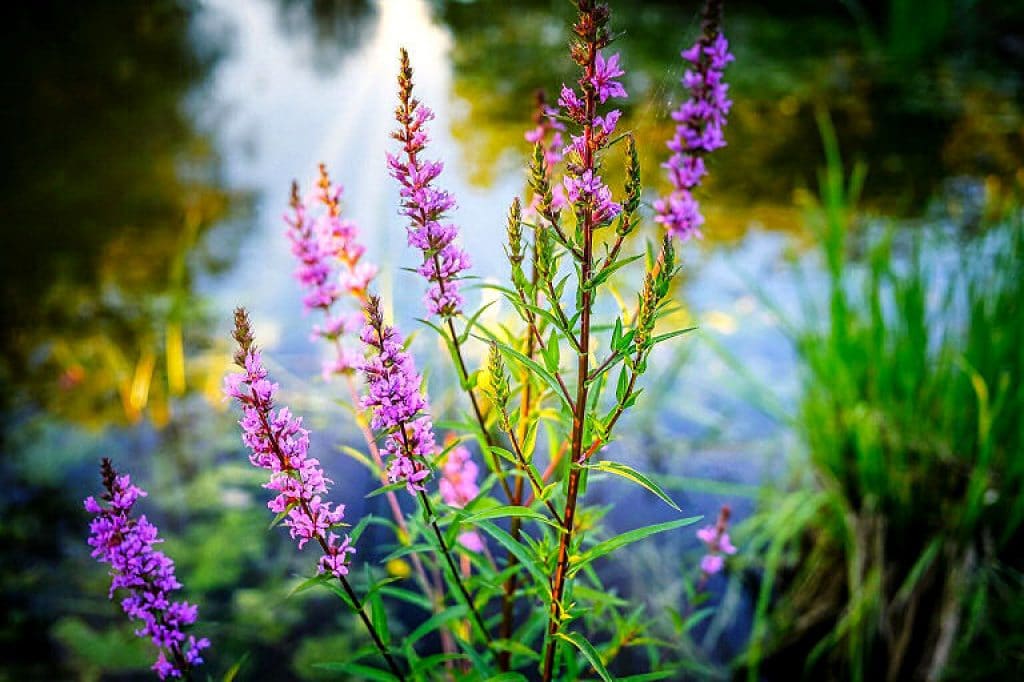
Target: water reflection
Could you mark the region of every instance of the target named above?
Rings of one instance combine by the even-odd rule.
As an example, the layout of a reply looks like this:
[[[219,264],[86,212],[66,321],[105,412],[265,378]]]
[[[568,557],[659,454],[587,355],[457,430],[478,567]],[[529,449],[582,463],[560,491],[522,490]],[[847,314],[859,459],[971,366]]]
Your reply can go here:
[[[987,180],[988,193],[1006,193],[1021,182],[1018,172],[1024,158],[1020,102],[1021,78],[1012,61],[982,54],[969,61],[954,53],[924,52],[918,64],[864,49],[864,28],[843,8],[804,4],[784,13],[769,12],[752,3],[729,3],[726,25],[738,58],[729,76],[736,105],[729,126],[729,147],[716,157],[708,188],[720,209],[709,237],[731,242],[752,224],[791,230],[800,222],[792,209],[794,189],[815,185],[814,171],[822,157],[814,111],[821,106],[831,111],[844,149],[870,167],[865,194],[868,206],[889,215],[917,215],[953,175]],[[564,28],[572,21],[569,4],[538,1],[523,3],[445,3],[441,17],[454,33],[454,91],[466,105],[453,124],[476,182],[488,184],[503,167],[492,165],[508,149],[524,149],[521,133],[528,116],[533,88],[542,86],[553,92],[573,76],[564,54]],[[650,2],[616,15],[616,26],[626,37],[614,48],[622,50],[631,102],[626,105],[625,125],[636,131],[648,177],[660,181],[657,165],[665,155],[663,143],[672,133],[668,113],[681,94],[677,81],[682,72],[678,52],[698,30],[697,4]],[[667,39],[665,26],[680,27]]]
[[[12,87],[4,88],[0,127],[6,153],[0,197],[4,210],[0,281],[2,341],[4,460],[0,465],[0,516],[0,607],[5,615],[0,635],[0,658],[12,679],[53,679],[70,675],[68,664],[86,678],[100,669],[137,669],[144,660],[121,628],[95,630],[93,621],[110,613],[99,583],[103,574],[84,569],[89,559],[80,547],[85,529],[78,500],[96,483],[94,462],[109,453],[136,469],[145,470],[143,455],[161,445],[150,425],[164,425],[221,366],[206,357],[205,315],[194,288],[195,272],[222,269],[225,260],[202,246],[212,228],[230,231],[228,218],[244,206],[244,194],[224,186],[208,131],[197,126],[190,112],[191,101],[219,59],[219,48],[194,33],[195,5],[165,0],[153,3],[20,3],[10,9],[1,50]],[[182,481],[181,461],[196,462],[196,452],[168,458],[175,480]]]
[[[192,5],[165,2],[142,5],[112,4],[101,9],[83,4],[23,3],[14,12],[3,49],[21,87],[8,91],[1,126],[8,155],[2,192],[5,210],[2,279],[4,337],[2,371],[22,396],[54,415],[96,426],[136,421],[148,407],[156,420],[166,422],[170,396],[183,393],[188,386],[185,347],[196,342],[182,330],[197,327],[191,271],[202,254],[194,251],[206,231],[226,218],[231,202],[239,200],[218,180],[218,162],[206,133],[197,129],[187,112],[186,102],[216,62],[217,52],[198,48],[191,39]]]
[[[289,37],[309,46],[305,57],[319,72],[328,73],[336,69],[339,61],[360,46],[373,32],[373,24],[377,17],[377,5],[367,0],[268,0],[275,4],[277,12],[276,22]]]

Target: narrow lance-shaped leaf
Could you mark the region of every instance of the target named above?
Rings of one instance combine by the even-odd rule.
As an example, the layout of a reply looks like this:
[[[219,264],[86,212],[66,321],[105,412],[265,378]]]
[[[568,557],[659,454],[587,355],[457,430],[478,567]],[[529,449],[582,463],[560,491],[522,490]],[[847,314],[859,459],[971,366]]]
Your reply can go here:
[[[645,488],[657,496],[675,510],[681,511],[677,504],[668,496],[658,484],[639,471],[623,463],[608,461],[603,461],[587,466],[591,469],[613,474],[631,481]]]
[[[516,505],[509,505],[488,509],[474,513],[460,520],[464,523],[474,524],[480,521],[498,518],[512,517],[527,518],[541,522],[556,528],[559,526],[544,515],[527,507]]]
[[[555,636],[570,643],[579,650],[602,679],[606,682],[615,682],[607,670],[603,662],[599,653],[588,640],[579,633],[564,633],[558,632]]]
[[[602,557],[626,546],[655,534],[694,524],[700,520],[703,516],[696,516],[647,526],[624,533],[596,545],[582,555],[570,568],[570,574],[574,574],[596,559]]]

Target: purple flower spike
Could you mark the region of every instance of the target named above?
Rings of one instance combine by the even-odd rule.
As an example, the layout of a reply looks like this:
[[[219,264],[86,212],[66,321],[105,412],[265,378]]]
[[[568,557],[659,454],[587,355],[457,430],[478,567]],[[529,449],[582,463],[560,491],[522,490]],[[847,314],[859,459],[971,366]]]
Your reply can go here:
[[[294,416],[287,407],[274,408],[274,398],[279,386],[270,382],[259,351],[252,344],[251,327],[245,310],[239,309],[235,315],[235,338],[240,345],[235,357],[244,372],[228,375],[225,380],[225,393],[242,407],[242,439],[250,451],[249,461],[255,466],[270,471],[270,481],[263,486],[277,494],[266,505],[273,512],[284,515],[282,522],[301,550],[311,539],[324,550],[318,566],[319,573],[328,572],[339,578],[348,574],[348,555],[356,552],[348,537],[341,538],[331,530],[344,519],[344,505],[333,506],[322,498],[328,493],[327,484],[332,482],[326,478],[318,460],[308,456],[309,444],[308,431],[302,428],[302,419]]]
[[[726,144],[723,132],[732,103],[728,96],[728,85],[723,82],[723,70],[734,58],[728,48],[728,42],[720,31],[720,4],[709,3],[705,13],[702,35],[692,47],[682,52],[682,58],[691,65],[683,75],[682,83],[691,95],[671,116],[677,123],[675,136],[666,144],[673,155],[663,164],[673,189],[668,196],[655,201],[656,221],[663,224],[671,235],[684,240],[694,236],[701,237],[700,227],[704,221],[699,205],[692,193],[700,184],[707,172],[703,157]]]
[[[293,254],[300,263],[294,275],[307,291],[303,301],[306,310],[321,310],[324,317],[323,323],[313,326],[313,338],[322,338],[332,342],[335,354],[323,364],[323,376],[326,381],[338,374],[353,374],[361,363],[361,357],[343,345],[343,334],[360,329],[362,315],[358,313],[359,323],[354,326],[349,322],[354,312],[339,311],[336,305],[343,296],[348,295],[360,301],[364,300],[371,282],[377,273],[377,267],[361,260],[366,248],[358,240],[358,229],[355,224],[341,217],[340,200],[343,187],[332,183],[324,164],[320,164],[316,189],[307,200],[301,199],[297,183],[293,183],[290,203],[293,214],[284,218],[289,226],[287,234]]]
[[[559,103],[565,116],[582,126],[580,134],[571,136],[571,142],[563,150],[567,172],[562,184],[567,202],[572,205],[579,221],[587,214],[593,227],[600,227],[607,224],[622,212],[622,204],[612,201],[612,193],[599,174],[597,168],[597,153],[609,146],[621,116],[621,111],[612,108],[603,115],[598,115],[597,105],[602,104],[612,97],[625,98],[627,94],[621,83],[614,79],[624,75],[617,53],[606,59],[598,49],[591,67],[585,66],[585,56],[576,59],[584,68],[584,75],[577,81],[583,93],[582,97],[573,89],[563,85]],[[581,56],[586,49],[580,48]]]
[[[381,452],[390,458],[387,467],[388,480],[392,483],[405,482],[407,490],[413,495],[426,490],[423,483],[430,475],[429,461],[436,453],[435,439],[427,399],[421,392],[422,379],[416,371],[412,356],[404,350],[401,337],[395,329],[384,324],[377,297],[370,296],[366,307],[367,323],[362,332],[362,339],[368,349],[368,358],[362,369],[369,385],[360,405],[373,410],[371,425],[373,429],[387,434]]]
[[[157,529],[144,515],[134,518],[132,514],[133,507],[138,498],[146,496],[146,492],[132,484],[129,475],[118,475],[108,458],[103,458],[101,468],[103,482],[106,492],[101,495],[104,505],[91,496],[84,501],[84,509],[95,516],[90,525],[89,545],[94,548],[91,555],[101,563],[109,564],[112,578],[109,594],[111,600],[118,589],[128,592],[121,600],[122,609],[129,617],[143,623],[135,633],[138,637],[149,638],[159,650],[157,659],[152,668],[161,679],[187,676],[193,667],[204,663],[200,653],[211,645],[209,640],[184,634],[183,629],[195,623],[198,613],[197,607],[186,602],[171,602],[168,595],[182,587],[175,577],[174,562],[163,553],[154,549],[154,545],[162,542]]]
[[[391,135],[402,144],[402,152],[398,155],[387,154],[388,173],[401,184],[402,213],[408,220],[408,243],[422,252],[423,262],[418,271],[430,284],[425,300],[429,314],[447,318],[461,314],[463,302],[459,289],[459,274],[471,266],[469,257],[455,241],[458,231],[454,225],[446,222],[446,212],[454,207],[455,201],[446,191],[436,188],[433,183],[443,170],[443,163],[419,159],[419,154],[424,151],[429,138],[424,124],[435,117],[430,109],[412,97],[413,83],[408,54],[403,48],[401,54],[401,68],[398,79],[400,103],[395,112],[399,128]]]
[[[722,505],[716,524],[703,527],[697,531],[697,537],[706,545],[708,553],[703,556],[700,565],[704,580],[721,571],[724,566],[724,555],[734,555],[737,551],[736,547],[731,543],[728,532],[728,527],[731,511],[728,505]]]

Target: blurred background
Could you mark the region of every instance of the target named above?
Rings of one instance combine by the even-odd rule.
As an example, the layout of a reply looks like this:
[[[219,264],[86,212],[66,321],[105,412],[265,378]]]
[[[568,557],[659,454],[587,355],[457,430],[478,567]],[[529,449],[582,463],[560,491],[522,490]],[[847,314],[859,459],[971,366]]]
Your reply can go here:
[[[315,665],[357,647],[362,636],[329,597],[287,594],[311,569],[282,532],[268,532],[260,472],[250,471],[220,384],[230,362],[230,310],[247,305],[287,404],[303,416],[350,517],[382,512],[382,498],[362,499],[374,485],[336,446],[359,441],[337,388],[320,380],[320,348],[311,343],[281,219],[293,177],[308,186],[321,160],[345,188],[344,209],[360,226],[387,305],[403,330],[416,329],[422,291],[397,213],[396,188],[384,170],[399,45],[411,50],[419,97],[436,110],[431,155],[447,162],[442,184],[456,196],[462,239],[481,278],[504,278],[504,215],[513,196],[522,194],[535,89],[553,93],[574,75],[564,46],[574,8],[561,0],[515,2],[416,0],[158,0],[16,3],[4,9],[0,230],[2,457],[0,475],[0,680],[148,679],[151,655],[106,596],[107,572],[89,558],[81,499],[99,488],[98,460],[106,455],[150,492],[144,510],[161,528],[189,600],[200,605],[200,630],[213,641],[208,670],[218,676],[247,654],[243,679],[330,679]],[[610,455],[654,472],[686,512],[713,518],[722,502],[732,504],[740,553],[709,586],[713,615],[660,633],[701,678],[787,679],[825,669],[838,679],[1009,678],[1023,668],[1021,392],[1021,191],[1024,187],[1024,5],[982,0],[747,1],[726,3],[725,31],[738,58],[726,74],[736,104],[706,189],[706,239],[683,246],[684,276],[676,295],[700,331],[666,347]],[[648,200],[665,187],[659,168],[681,96],[679,53],[700,31],[697,1],[611,3],[630,95],[624,114],[640,145]],[[628,560],[600,567],[610,584],[657,615],[686,613],[701,549],[690,531],[636,545]],[[607,480],[588,491],[588,504],[616,503],[606,521],[612,532],[670,518],[668,509],[645,493]],[[451,415],[464,408],[448,367],[428,365],[437,337],[421,333],[414,346],[428,370],[435,411]],[[360,546],[359,562],[388,552],[369,531]]]

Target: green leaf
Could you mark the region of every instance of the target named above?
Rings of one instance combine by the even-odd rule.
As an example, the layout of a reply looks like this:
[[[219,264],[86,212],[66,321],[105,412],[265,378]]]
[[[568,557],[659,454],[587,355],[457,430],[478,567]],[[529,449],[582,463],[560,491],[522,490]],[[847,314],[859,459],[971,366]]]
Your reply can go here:
[[[439,653],[424,657],[412,666],[411,671],[414,674],[431,671],[437,669],[439,665],[447,661],[466,660],[469,658],[464,654],[454,653]]]
[[[399,678],[389,672],[358,663],[347,662],[345,663],[320,663],[314,664],[314,667],[332,672],[348,673],[358,677],[361,677],[378,682],[393,682]]]
[[[290,590],[288,597],[304,592],[316,586],[327,582],[328,580],[333,579],[333,576],[322,574],[318,574],[303,581]]]
[[[636,333],[636,329],[630,329],[625,335],[620,342],[617,349],[620,353],[625,354],[627,353],[632,343]]]
[[[653,682],[653,681],[669,679],[678,674],[679,671],[675,670],[667,670],[665,671],[661,671],[641,674],[618,678],[618,682]]]
[[[539,420],[535,419],[528,424],[521,448],[524,459],[528,462],[532,462],[533,458],[533,453],[536,446],[536,440]]]
[[[371,611],[371,618],[374,629],[386,646],[390,643],[390,633],[387,622],[387,617],[379,589],[372,592],[369,596]]]
[[[522,543],[515,540],[507,532],[488,521],[477,521],[476,526],[493,537],[521,562],[541,586],[547,585],[548,579],[538,558],[534,552],[530,550]]]
[[[515,465],[518,465],[519,461],[515,454],[508,450],[499,446],[489,446],[489,450],[493,453]]]
[[[469,389],[469,379],[463,369],[462,364],[459,359],[459,353],[452,339],[445,330],[428,320],[422,319],[417,319],[417,321],[428,326],[436,332],[443,340],[449,352],[452,363],[459,377],[460,387],[464,390]]]
[[[545,365],[549,372],[555,373],[559,370],[560,358],[560,349],[558,339],[557,331],[553,329],[550,334],[543,353],[544,357]]]
[[[506,672],[486,678],[485,682],[526,682],[528,678],[526,678],[523,674],[515,672]]]
[[[629,368],[625,366],[621,369],[618,379],[616,390],[616,398],[618,403],[622,403],[625,399],[628,388],[629,374]]]
[[[470,317],[466,319],[466,325],[464,333],[460,337],[460,343],[465,343],[468,339],[471,330],[476,324],[478,319],[486,309],[498,301],[492,300],[480,308]]]
[[[361,536],[365,529],[370,524],[374,517],[368,514],[368,515],[362,517],[349,534],[352,543],[355,544]]]
[[[623,334],[623,326],[621,317],[617,317],[615,323],[610,344],[610,349],[613,353],[617,351]]]
[[[234,682],[242,666],[246,663],[250,656],[250,653],[246,653],[228,669],[222,677],[221,682]]]
[[[448,622],[465,617],[468,612],[466,605],[459,604],[448,608],[430,617],[408,635],[404,640],[405,645],[410,647],[425,636],[438,629]]]
[[[356,449],[346,445],[341,445],[340,447],[341,451],[363,465],[371,471],[375,476],[379,476],[380,472],[380,468],[363,453]]]
[[[537,651],[517,640],[513,639],[496,639],[491,642],[491,648],[500,651],[506,651],[516,655],[520,655],[535,660],[540,660],[541,656]]]
[[[433,612],[433,605],[429,599],[420,593],[389,585],[380,587],[380,592],[385,595],[401,600],[418,607],[427,612]]]
[[[339,585],[335,584],[333,575],[328,574],[314,576],[304,581],[291,590],[288,596],[290,597],[294,595],[305,591],[315,586],[320,585],[326,588],[340,598],[348,607],[353,612],[357,611],[356,607],[349,596]]]
[[[559,632],[555,636],[570,643],[577,648],[581,652],[601,678],[606,682],[614,682],[601,659],[600,655],[590,642],[579,633],[571,633],[567,634]]]
[[[641,254],[618,260],[614,264],[602,270],[588,282],[584,284],[586,289],[594,289],[603,283],[615,272],[622,267],[638,260],[644,256]]]
[[[385,563],[388,561],[406,556],[410,554],[428,553],[433,551],[433,546],[426,543],[418,543],[399,547],[381,559],[381,563]]]
[[[694,524],[700,520],[703,516],[695,516],[643,527],[616,536],[596,545],[582,555],[571,567],[569,573],[573,575],[594,560],[613,552],[626,546],[655,534]]]
[[[529,358],[519,351],[506,344],[499,341],[494,341],[501,351],[511,356],[521,364],[533,371],[544,380],[556,395],[569,410],[573,408],[563,393],[561,387],[556,378],[543,367],[535,361]]]
[[[627,479],[647,489],[675,510],[681,511],[677,504],[665,493],[659,485],[645,475],[626,464],[612,461],[603,461],[586,467],[590,469],[610,473]]]
[[[381,486],[366,494],[364,498],[368,499],[393,491],[405,488],[405,482],[398,482]]]
[[[657,344],[667,340],[690,332],[695,331],[698,327],[688,327],[690,328],[681,329],[652,337],[651,344]]]
[[[560,527],[556,523],[549,519],[544,515],[527,507],[516,505],[506,505],[499,507],[488,509],[469,515],[462,519],[462,523],[474,524],[483,520],[488,520],[496,518],[513,517],[528,518],[544,523],[556,528]]]

